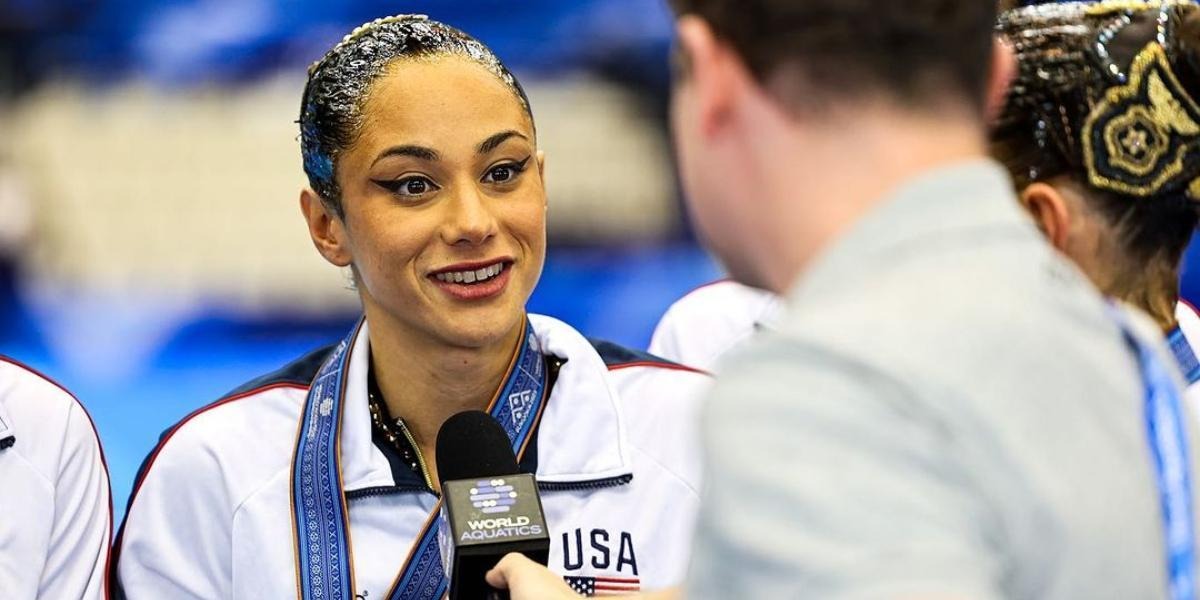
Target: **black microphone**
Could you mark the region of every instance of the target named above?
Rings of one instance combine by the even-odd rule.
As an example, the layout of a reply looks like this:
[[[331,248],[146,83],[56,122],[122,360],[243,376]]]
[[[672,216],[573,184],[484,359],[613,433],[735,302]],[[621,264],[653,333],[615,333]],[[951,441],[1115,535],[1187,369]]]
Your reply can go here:
[[[519,473],[509,437],[489,414],[478,411],[469,411],[454,415],[444,423],[438,434],[436,445],[438,470],[442,492],[442,507],[439,537],[444,567],[450,582],[449,600],[483,600],[508,597],[507,591],[497,591],[486,583],[485,575],[507,553],[518,552],[543,565],[547,565],[549,554],[549,535],[533,475]]]

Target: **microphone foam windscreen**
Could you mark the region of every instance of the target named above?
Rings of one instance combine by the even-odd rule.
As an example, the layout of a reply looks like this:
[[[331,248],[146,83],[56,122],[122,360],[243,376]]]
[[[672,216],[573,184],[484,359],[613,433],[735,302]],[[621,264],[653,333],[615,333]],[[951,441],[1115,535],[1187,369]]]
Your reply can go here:
[[[438,476],[442,482],[511,475],[519,473],[517,462],[511,447],[511,441],[499,424],[487,413],[479,411],[467,411],[452,416],[443,425],[439,431],[436,442]]]

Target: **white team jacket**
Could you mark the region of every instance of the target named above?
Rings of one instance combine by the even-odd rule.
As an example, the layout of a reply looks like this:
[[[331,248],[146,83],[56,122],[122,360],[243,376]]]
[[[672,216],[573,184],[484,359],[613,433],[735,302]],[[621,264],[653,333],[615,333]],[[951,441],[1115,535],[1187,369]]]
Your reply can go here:
[[[108,473],[96,431],[89,416],[70,393],[24,366],[0,357],[0,449],[0,507],[0,598],[7,600],[99,599],[107,597],[107,576],[112,512]]]
[[[709,386],[709,376],[613,345],[590,342],[570,327],[549,317],[529,316],[545,352],[565,359],[522,468],[536,473],[552,540],[549,566],[579,589],[656,589],[681,582],[686,569],[701,478],[696,428],[697,397]],[[296,580],[290,508],[290,471],[298,423],[309,383],[328,349],[316,352],[187,417],[167,433],[142,468],[116,548],[116,596],[137,599],[277,599],[295,597]],[[344,487],[347,493],[357,594],[368,600],[384,598],[436,500],[416,475],[402,465],[393,470],[383,448],[374,444],[367,404],[368,333],[365,326],[352,347],[341,441]]]
[[[660,320],[653,334],[649,349],[652,354],[683,364],[714,372],[718,370],[720,360],[731,350],[746,342],[759,327],[773,322],[782,310],[781,300],[772,293],[740,284],[730,280],[722,280],[697,288],[671,305]]]

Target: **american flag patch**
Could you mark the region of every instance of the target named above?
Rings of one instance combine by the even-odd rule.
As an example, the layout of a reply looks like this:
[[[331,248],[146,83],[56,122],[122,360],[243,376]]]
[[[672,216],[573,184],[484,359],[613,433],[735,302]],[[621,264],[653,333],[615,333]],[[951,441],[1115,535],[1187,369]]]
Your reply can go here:
[[[617,577],[566,576],[565,576],[564,581],[577,593],[588,597],[599,596],[610,596],[631,594],[640,591],[640,579],[635,577],[631,578]]]

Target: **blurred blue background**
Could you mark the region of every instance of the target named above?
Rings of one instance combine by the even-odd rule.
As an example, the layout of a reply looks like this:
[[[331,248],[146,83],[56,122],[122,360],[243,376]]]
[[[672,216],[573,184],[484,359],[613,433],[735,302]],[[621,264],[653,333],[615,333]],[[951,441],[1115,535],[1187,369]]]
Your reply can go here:
[[[68,386],[84,401],[97,423],[108,457],[118,518],[122,514],[136,468],[163,430],[189,412],[262,373],[341,336],[357,316],[355,295],[344,287],[344,275],[321,261],[312,249],[295,205],[302,178],[294,123],[306,67],[356,25],[383,15],[417,11],[459,27],[486,42],[515,70],[530,91],[542,146],[550,157],[551,243],[547,266],[529,309],[564,319],[586,334],[644,348],[662,310],[690,289],[720,276],[719,268],[693,241],[673,178],[666,125],[670,18],[663,0],[448,0],[437,2],[234,0],[0,0],[0,311],[0,352],[24,361]],[[1200,278],[1185,275],[1184,296],[1200,298]]]

